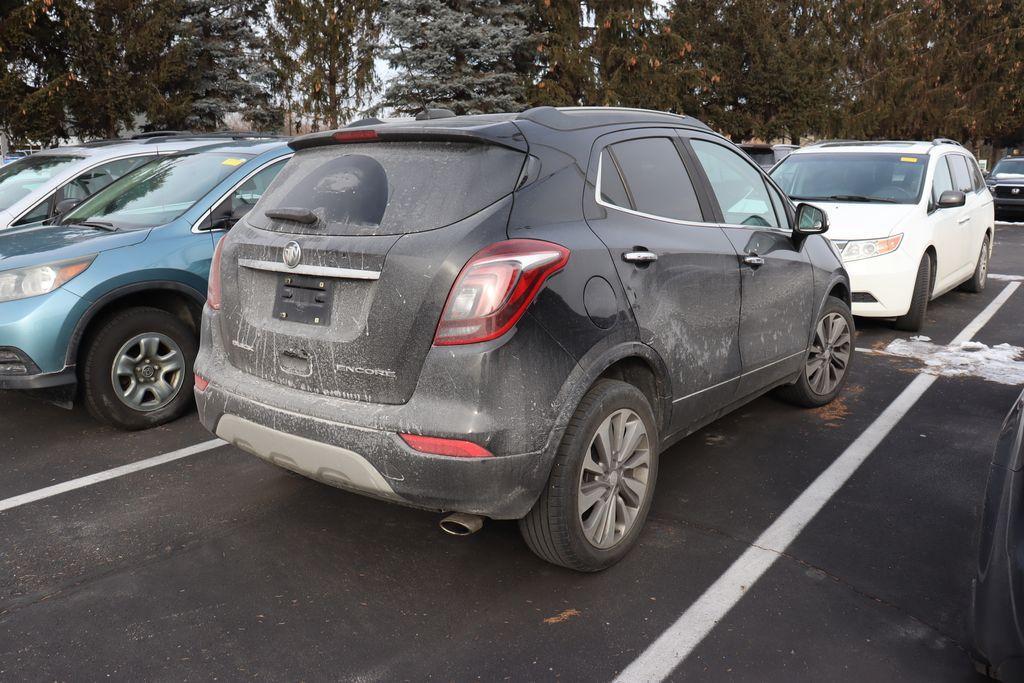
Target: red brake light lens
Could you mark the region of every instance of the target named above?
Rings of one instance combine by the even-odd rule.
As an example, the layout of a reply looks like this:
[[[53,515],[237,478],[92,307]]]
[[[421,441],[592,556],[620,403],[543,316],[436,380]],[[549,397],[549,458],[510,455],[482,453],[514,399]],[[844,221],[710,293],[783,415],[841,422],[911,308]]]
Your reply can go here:
[[[400,433],[399,435],[405,443],[415,450],[425,453],[444,456],[476,458],[481,457],[492,457],[492,453],[483,447],[470,441]]]
[[[194,382],[195,390],[199,392],[203,392],[207,389],[210,381],[198,374],[194,374]]]
[[[346,143],[370,141],[378,140],[379,136],[377,132],[373,130],[351,130],[347,131],[340,131],[333,133],[332,137],[334,141],[341,143]]]
[[[221,306],[221,263],[222,251],[225,240],[223,236],[218,242],[214,251],[209,274],[207,304],[212,309],[219,310]]]
[[[475,343],[494,339],[504,334],[516,324],[533,301],[548,278],[564,268],[568,261],[570,253],[568,249],[558,244],[533,239],[515,239],[491,244],[472,257],[459,274],[447,299],[434,339],[434,345],[455,345]]]

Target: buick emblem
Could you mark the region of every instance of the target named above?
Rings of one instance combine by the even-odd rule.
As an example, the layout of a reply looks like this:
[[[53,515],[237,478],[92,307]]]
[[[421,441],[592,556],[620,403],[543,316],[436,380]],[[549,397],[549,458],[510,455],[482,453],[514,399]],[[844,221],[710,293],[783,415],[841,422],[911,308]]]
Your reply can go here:
[[[284,246],[282,255],[284,264],[290,268],[294,268],[300,263],[302,255],[302,251],[300,246],[296,241],[291,241]]]

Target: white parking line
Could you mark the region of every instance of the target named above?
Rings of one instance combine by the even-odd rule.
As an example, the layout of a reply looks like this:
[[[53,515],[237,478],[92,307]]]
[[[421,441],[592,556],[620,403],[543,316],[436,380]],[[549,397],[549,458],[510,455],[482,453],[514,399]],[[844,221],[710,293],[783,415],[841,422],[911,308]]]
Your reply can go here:
[[[208,441],[136,462],[103,471],[27,493],[5,499],[0,501],[0,512],[70,491],[184,458],[216,448],[227,444],[222,439],[213,439]]]
[[[849,479],[882,441],[937,379],[934,375],[921,374],[917,376],[853,443],[834,461],[674,623],[616,678],[616,682],[661,681],[671,673],[727,614],[774,563],[798,535]],[[957,335],[953,342],[968,341],[987,322],[1019,287],[1021,283],[1013,282],[1005,287],[995,299]]]

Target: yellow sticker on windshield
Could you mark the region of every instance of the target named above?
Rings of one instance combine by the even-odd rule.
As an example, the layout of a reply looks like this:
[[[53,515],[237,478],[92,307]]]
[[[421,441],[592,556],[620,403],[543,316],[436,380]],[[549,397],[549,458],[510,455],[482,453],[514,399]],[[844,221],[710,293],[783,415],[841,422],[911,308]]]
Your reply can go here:
[[[236,158],[228,158],[223,161],[221,165],[236,166],[243,164],[245,161],[244,159]]]
[[[912,163],[917,163],[919,158],[915,157],[902,157],[899,159],[903,162]]]

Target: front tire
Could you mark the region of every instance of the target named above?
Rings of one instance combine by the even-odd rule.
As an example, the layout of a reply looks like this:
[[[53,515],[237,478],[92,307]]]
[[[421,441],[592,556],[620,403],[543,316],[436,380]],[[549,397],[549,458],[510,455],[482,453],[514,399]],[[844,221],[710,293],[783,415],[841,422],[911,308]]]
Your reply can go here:
[[[779,397],[798,406],[811,408],[826,405],[837,397],[846,383],[854,353],[853,345],[855,330],[853,318],[849,307],[844,301],[830,296],[815,325],[814,337],[798,380],[793,384],[777,390]]]
[[[532,551],[546,561],[578,571],[593,572],[607,568],[622,559],[636,543],[649,511],[657,476],[659,437],[650,404],[644,394],[631,384],[615,380],[599,380],[585,395],[568,425],[556,455],[548,483],[532,509],[519,523],[521,534]]]
[[[932,290],[932,261],[929,255],[925,254],[921,260],[916,278],[910,307],[907,313],[902,316],[897,317],[894,324],[895,328],[899,330],[915,332],[920,331],[923,326]]]
[[[115,427],[128,430],[144,429],[166,423],[179,417],[190,407],[193,397],[193,364],[197,354],[196,334],[191,327],[169,312],[152,307],[138,307],[120,311],[101,323],[96,332],[87,340],[83,358],[82,389],[87,409],[95,419]]]
[[[990,250],[990,238],[986,235],[983,242],[972,278],[961,285],[961,290],[973,293],[980,293],[984,291],[987,281]]]

